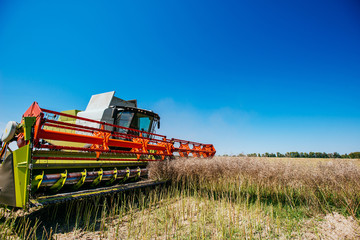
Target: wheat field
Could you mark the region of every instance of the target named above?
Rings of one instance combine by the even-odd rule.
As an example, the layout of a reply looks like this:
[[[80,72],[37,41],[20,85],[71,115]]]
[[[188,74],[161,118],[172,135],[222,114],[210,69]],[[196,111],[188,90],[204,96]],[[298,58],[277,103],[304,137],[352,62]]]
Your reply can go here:
[[[360,169],[359,160],[325,159],[277,159],[238,157],[215,157],[211,159],[193,158],[180,158],[170,161],[150,163],[150,179],[169,179],[169,184],[165,186],[139,190],[120,194],[105,198],[101,197],[47,207],[29,214],[2,210],[1,214],[0,233],[3,238],[16,239],[360,239],[360,220]]]

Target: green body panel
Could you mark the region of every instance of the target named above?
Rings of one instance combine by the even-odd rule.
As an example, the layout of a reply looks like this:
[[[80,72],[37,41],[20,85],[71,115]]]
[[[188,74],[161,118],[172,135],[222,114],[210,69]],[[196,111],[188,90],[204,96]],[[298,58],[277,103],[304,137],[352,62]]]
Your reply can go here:
[[[4,193],[0,194],[1,203],[9,206],[22,208],[27,209],[29,201],[30,181],[30,177],[32,142],[31,144],[32,127],[36,121],[36,117],[24,117],[22,122],[22,126],[24,131],[24,138],[27,142],[26,145],[14,151],[6,158],[5,163],[1,168],[5,168],[1,172],[2,178],[1,189],[3,188]]]
[[[68,146],[77,147],[83,147],[86,145],[83,143],[70,142],[62,141],[52,140],[48,140],[46,141],[54,145]],[[65,132],[70,133],[75,133],[75,130],[69,129],[60,128],[47,126],[44,126],[44,129],[48,130]],[[59,116],[58,122],[59,121],[61,122],[74,124],[76,123],[76,119],[74,118],[62,116]],[[66,111],[62,111],[61,113],[69,114],[70,115],[77,116],[77,113],[82,111],[78,110],[68,110]]]
[[[29,200],[29,191],[30,173],[29,164],[31,156],[31,152],[30,145],[28,144],[18,149],[13,152],[13,159],[14,179],[15,189],[16,207],[25,208],[27,208],[28,198]]]
[[[36,118],[34,117],[25,117],[23,118],[24,122],[24,140],[26,141],[31,139],[31,135],[32,127],[35,123],[36,122]]]
[[[59,116],[59,121],[64,122],[71,123],[75,123],[76,121],[76,119],[68,117],[63,116]],[[67,110],[65,111],[60,112],[63,113],[71,115],[76,116],[77,116],[77,113],[82,111],[78,110]]]

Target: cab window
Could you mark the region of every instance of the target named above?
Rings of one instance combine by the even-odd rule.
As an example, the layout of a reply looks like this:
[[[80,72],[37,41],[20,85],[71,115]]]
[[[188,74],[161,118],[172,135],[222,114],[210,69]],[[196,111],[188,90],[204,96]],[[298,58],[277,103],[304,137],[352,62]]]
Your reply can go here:
[[[139,130],[148,132],[152,129],[150,129],[153,118],[153,117],[145,115],[145,114],[140,113],[136,113],[131,124],[130,128],[138,129]]]
[[[133,119],[134,114],[133,112],[125,111],[123,112],[121,112],[118,117],[117,122],[116,124],[123,127],[129,128],[131,123],[132,117]],[[125,133],[127,131],[124,129],[120,129],[117,131]]]

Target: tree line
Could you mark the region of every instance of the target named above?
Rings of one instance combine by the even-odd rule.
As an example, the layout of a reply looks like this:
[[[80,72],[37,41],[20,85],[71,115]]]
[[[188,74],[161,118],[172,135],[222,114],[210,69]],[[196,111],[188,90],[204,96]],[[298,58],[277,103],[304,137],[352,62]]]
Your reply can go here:
[[[251,153],[246,155],[249,157],[276,157],[280,158],[284,157],[293,158],[344,158],[355,159],[360,158],[360,152],[354,152],[347,154],[340,154],[336,152],[332,153],[318,152],[287,152],[283,154],[279,152],[275,153],[267,153],[267,152],[262,154],[258,153]]]

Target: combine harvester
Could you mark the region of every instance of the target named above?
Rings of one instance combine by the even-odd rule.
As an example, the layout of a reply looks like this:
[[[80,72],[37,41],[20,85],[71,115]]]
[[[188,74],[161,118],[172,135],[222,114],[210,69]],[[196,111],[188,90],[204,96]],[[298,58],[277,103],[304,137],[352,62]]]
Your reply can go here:
[[[115,92],[109,92],[92,96],[85,111],[72,110],[60,112],[44,109],[34,102],[24,114],[20,123],[9,121],[1,138],[0,159],[0,204],[10,207],[28,209],[32,207],[40,206],[98,195],[110,194],[129,189],[138,188],[160,184],[160,181],[146,179],[148,173],[147,164],[151,161],[163,161],[177,156],[186,157],[190,156],[208,158],[213,157],[216,152],[212,144],[204,144],[176,139],[169,139],[164,135],[155,134],[155,127],[160,128],[160,117],[154,112],[138,108],[136,100],[126,101],[114,96]],[[13,152],[9,146],[9,142],[17,141],[18,149]]]

